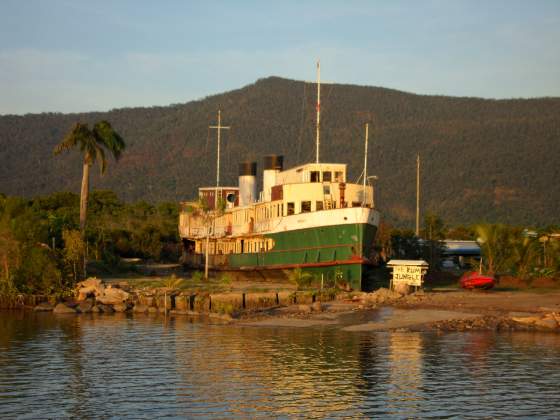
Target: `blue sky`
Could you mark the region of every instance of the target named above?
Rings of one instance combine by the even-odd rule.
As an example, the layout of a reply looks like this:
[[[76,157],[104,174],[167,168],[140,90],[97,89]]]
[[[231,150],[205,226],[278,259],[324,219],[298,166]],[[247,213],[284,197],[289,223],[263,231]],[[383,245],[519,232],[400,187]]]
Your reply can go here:
[[[315,80],[315,60],[322,59],[322,78],[330,82],[380,86],[417,93],[495,98],[560,96],[560,0],[508,1],[475,0],[379,1],[254,1],[232,0],[183,1],[99,0],[0,0],[0,114],[14,113],[99,111],[128,106],[146,106],[185,102],[247,85],[258,79],[272,75],[302,80]]]

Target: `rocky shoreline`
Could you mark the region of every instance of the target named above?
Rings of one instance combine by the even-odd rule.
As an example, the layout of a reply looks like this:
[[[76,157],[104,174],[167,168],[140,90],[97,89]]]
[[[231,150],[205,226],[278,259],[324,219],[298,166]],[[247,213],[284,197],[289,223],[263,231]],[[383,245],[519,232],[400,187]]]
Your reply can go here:
[[[119,313],[140,314],[162,314],[166,316],[203,316],[229,323],[238,323],[242,325],[303,327],[319,325],[335,325],[347,331],[543,331],[560,333],[560,293],[530,296],[533,301],[517,294],[483,294],[456,292],[443,294],[420,291],[410,294],[403,294],[382,288],[370,293],[327,290],[322,291],[232,292],[215,293],[184,291],[168,287],[135,289],[125,282],[113,285],[105,285],[100,279],[90,278],[78,284],[73,298],[60,302],[44,301],[31,307],[37,312],[51,312],[55,314]],[[391,314],[379,320],[378,311],[391,307]],[[349,322],[351,317],[362,320]],[[535,306],[542,303],[550,306]],[[360,313],[364,316],[351,316]]]

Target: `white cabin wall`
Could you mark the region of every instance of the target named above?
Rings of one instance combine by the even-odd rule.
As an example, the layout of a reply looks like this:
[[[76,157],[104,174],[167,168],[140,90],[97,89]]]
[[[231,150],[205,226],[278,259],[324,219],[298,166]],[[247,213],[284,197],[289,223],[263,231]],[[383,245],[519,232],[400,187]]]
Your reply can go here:
[[[249,205],[257,200],[257,181],[256,176],[250,175],[243,175],[239,177],[239,206],[241,207]]]
[[[262,201],[266,202],[271,200],[271,188],[277,184],[277,175],[281,172],[274,169],[263,170],[263,194]]]
[[[322,172],[327,171],[332,172],[333,176],[332,180],[334,183],[334,172],[342,172],[343,182],[346,180],[346,164],[341,164],[321,163],[319,164],[309,164],[303,165],[281,172],[277,174],[276,183],[277,185],[282,184],[290,184],[295,183],[310,182],[310,171],[318,171]]]

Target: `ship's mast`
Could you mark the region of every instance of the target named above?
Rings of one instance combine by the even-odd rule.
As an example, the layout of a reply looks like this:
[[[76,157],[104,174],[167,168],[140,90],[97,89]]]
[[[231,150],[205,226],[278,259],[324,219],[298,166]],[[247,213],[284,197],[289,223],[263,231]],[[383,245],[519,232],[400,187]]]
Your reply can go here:
[[[317,116],[316,125],[316,162],[318,165],[319,161],[320,135],[320,61],[317,61],[317,101],[316,112]]]
[[[363,200],[362,204],[364,207],[367,201],[366,198],[366,190],[367,170],[367,166],[368,144],[368,135],[369,123],[366,123],[365,128],[365,144],[364,161],[363,182]]]
[[[217,126],[208,126],[212,129],[217,129],[217,156],[216,177],[216,181],[215,204],[215,208],[217,207],[218,199],[218,192],[220,184],[220,156],[221,134],[221,130],[225,130],[230,129],[230,126],[221,126],[221,110],[218,110],[218,122]]]

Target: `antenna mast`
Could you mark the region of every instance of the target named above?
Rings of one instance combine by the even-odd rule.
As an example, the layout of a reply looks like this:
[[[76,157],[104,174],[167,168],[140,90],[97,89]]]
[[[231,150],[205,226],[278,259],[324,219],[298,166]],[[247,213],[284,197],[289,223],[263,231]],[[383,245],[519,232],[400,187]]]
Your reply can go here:
[[[318,59],[317,64],[317,102],[316,111],[317,115],[316,128],[316,162],[318,165],[319,161],[320,136],[320,62]]]
[[[420,208],[420,157],[418,152],[416,161],[417,165],[416,172],[416,224],[415,233],[416,237],[419,237],[419,230]]]
[[[221,110],[218,110],[218,126],[208,126],[212,129],[217,129],[217,163],[216,184],[215,201],[215,205],[217,208],[218,196],[218,189],[220,185],[220,154],[221,134],[221,130],[225,130],[230,129],[230,126],[221,126]]]
[[[364,163],[363,184],[363,199],[362,206],[365,206],[366,202],[366,190],[367,170],[367,166],[368,144],[368,135],[369,123],[366,123],[365,128],[365,144]]]

